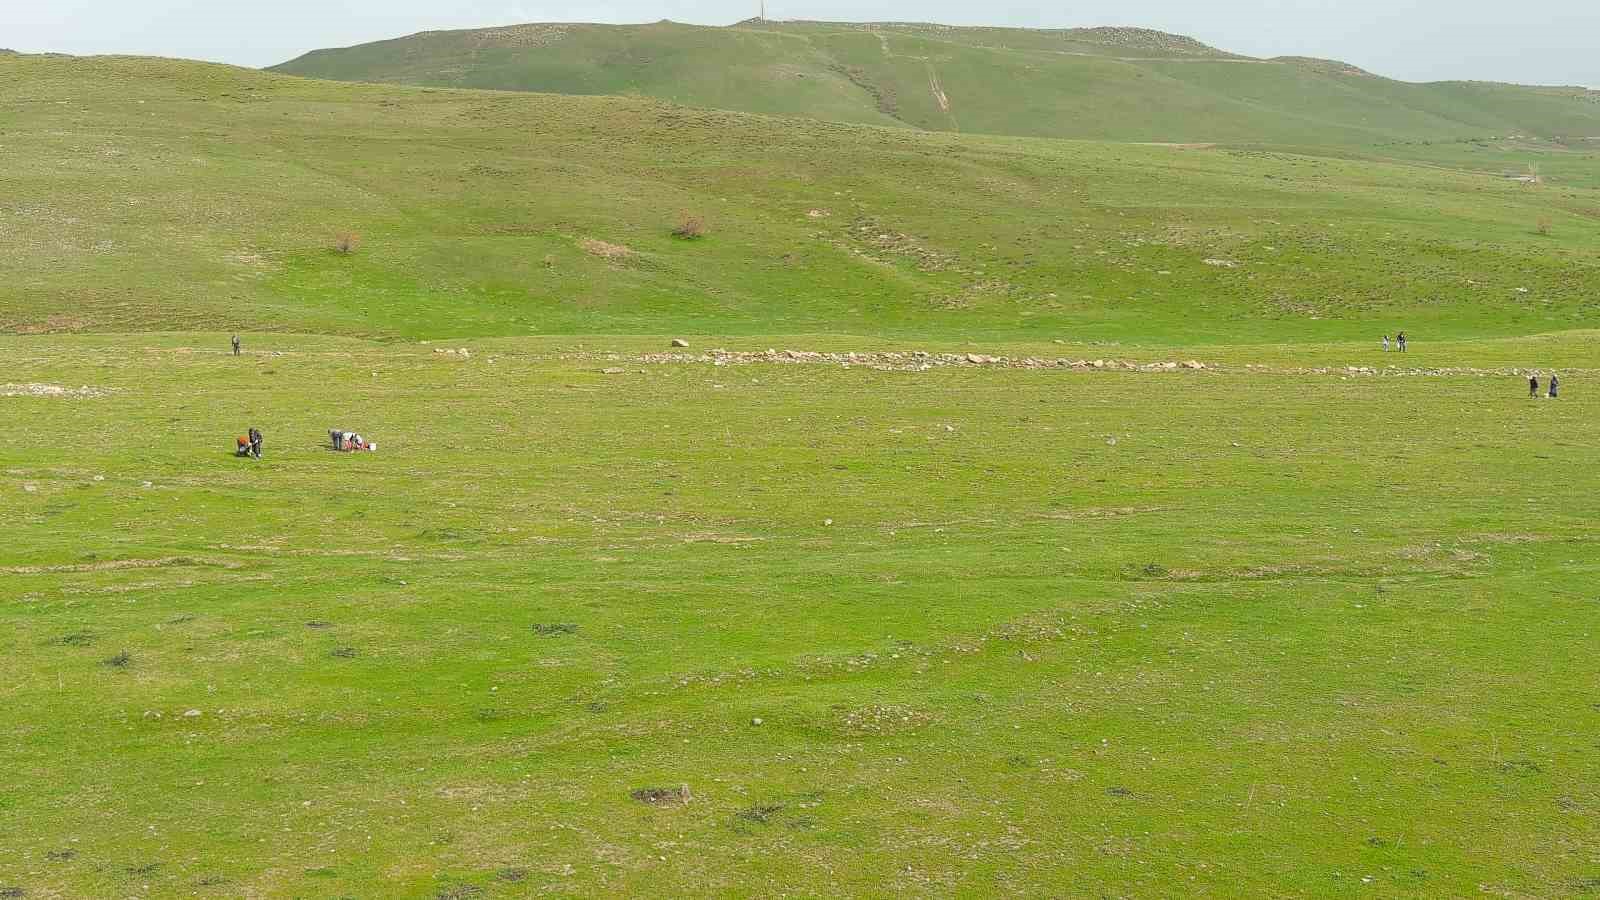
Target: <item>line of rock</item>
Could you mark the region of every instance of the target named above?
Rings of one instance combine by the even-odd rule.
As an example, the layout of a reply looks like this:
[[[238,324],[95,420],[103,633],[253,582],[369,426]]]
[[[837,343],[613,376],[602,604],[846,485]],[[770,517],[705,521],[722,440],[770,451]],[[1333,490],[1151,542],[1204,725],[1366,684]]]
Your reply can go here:
[[[105,391],[85,385],[77,389],[68,388],[60,385],[40,383],[31,383],[19,384],[8,383],[0,385],[0,397],[15,397],[22,396],[76,398],[104,396]]]
[[[574,354],[566,357],[636,364],[706,364],[717,366],[758,364],[815,364],[848,367],[856,366],[883,371],[926,371],[938,368],[1068,369],[1149,372],[1202,371],[1301,376],[1376,377],[1507,377],[1547,374],[1552,368],[1536,369],[1524,368],[1324,366],[1274,366],[1262,364],[1222,365],[1195,360],[1143,362],[1128,359],[1019,357],[973,353],[933,353],[925,351],[833,352],[791,350],[739,351],[713,349],[699,353],[663,352],[632,356],[616,353]],[[613,367],[601,370],[608,374],[621,374],[624,370]],[[1557,370],[1577,374],[1590,371],[1585,369]]]
[[[1147,372],[1208,369],[1208,365],[1199,361],[1140,363],[1132,360],[1017,357],[980,354],[932,353],[924,351],[886,352],[829,352],[768,349],[764,351],[734,351],[714,349],[701,353],[655,353],[632,358],[612,354],[606,359],[654,364],[699,363],[720,366],[760,363],[837,365],[843,367],[857,366],[886,371],[923,371],[946,367],[987,367],[1021,369],[1109,369]]]

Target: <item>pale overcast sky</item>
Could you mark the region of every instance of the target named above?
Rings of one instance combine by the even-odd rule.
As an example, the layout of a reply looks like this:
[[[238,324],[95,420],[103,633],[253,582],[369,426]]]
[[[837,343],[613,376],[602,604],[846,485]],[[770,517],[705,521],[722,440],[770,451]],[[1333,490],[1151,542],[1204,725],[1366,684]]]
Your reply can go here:
[[[861,21],[888,20],[1037,27],[1136,25],[1187,34],[1221,48],[1254,56],[1299,55],[1339,58],[1384,75],[1411,80],[1469,79],[1600,86],[1600,0],[1209,0],[1091,0],[1046,8],[1014,0],[975,5],[934,0],[768,0],[771,17]],[[260,67],[281,62],[312,49],[353,44],[426,30],[549,21],[636,22],[666,19],[703,24],[726,24],[755,14],[758,0],[608,0],[588,4],[569,0],[127,0],[0,0],[0,46],[27,52],[118,53],[176,56]]]

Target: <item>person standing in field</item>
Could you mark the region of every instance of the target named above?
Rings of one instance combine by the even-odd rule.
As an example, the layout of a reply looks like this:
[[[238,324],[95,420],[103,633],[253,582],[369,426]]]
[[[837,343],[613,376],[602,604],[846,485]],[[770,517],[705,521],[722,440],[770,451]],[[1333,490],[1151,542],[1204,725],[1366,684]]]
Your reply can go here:
[[[1382,349],[1386,354],[1390,349],[1390,339],[1386,332],[1382,339]]]
[[[1407,349],[1407,341],[1405,333],[1402,331],[1397,334],[1396,340],[1399,352],[1405,353]]]
[[[1556,373],[1552,373],[1549,379],[1548,388],[1548,397],[1551,399],[1558,399],[1558,390],[1559,380]]]
[[[1530,399],[1537,398],[1539,393],[1539,384],[1537,374],[1535,373],[1529,375],[1529,395]]]
[[[241,352],[241,342],[239,337],[236,334],[231,337],[231,343],[233,355],[238,356]]]

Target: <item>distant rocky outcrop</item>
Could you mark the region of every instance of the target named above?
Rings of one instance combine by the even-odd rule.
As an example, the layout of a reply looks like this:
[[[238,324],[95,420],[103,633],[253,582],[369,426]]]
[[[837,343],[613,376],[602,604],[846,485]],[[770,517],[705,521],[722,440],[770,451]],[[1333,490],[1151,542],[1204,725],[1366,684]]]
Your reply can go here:
[[[1121,48],[1130,51],[1158,51],[1165,54],[1192,56],[1231,56],[1192,37],[1143,28],[1114,26],[1068,29],[1064,34],[1072,40]]]
[[[1337,60],[1298,56],[1279,56],[1269,61],[1309,69],[1326,75],[1338,76],[1378,77],[1372,73],[1346,62]]]

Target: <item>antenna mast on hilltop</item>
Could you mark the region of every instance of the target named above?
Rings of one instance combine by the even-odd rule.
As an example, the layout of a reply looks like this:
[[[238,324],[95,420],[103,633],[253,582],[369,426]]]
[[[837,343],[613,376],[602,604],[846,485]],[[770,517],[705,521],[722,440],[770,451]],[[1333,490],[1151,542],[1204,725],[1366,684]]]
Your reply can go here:
[[[759,12],[759,20],[764,23],[767,21],[765,9],[765,0],[761,0]]]

